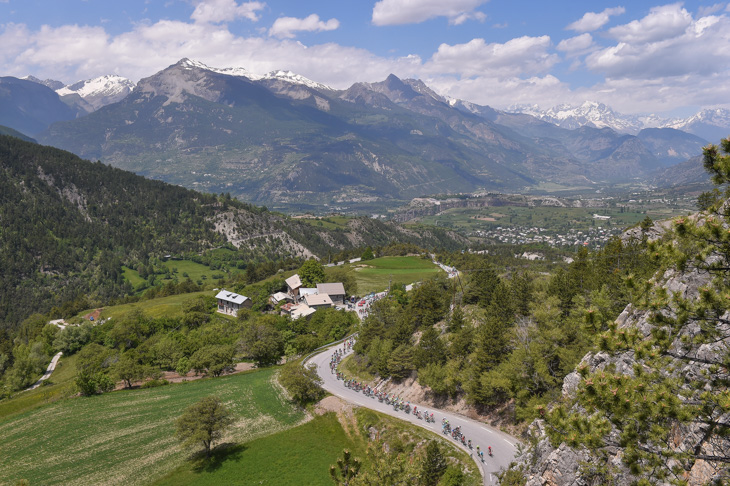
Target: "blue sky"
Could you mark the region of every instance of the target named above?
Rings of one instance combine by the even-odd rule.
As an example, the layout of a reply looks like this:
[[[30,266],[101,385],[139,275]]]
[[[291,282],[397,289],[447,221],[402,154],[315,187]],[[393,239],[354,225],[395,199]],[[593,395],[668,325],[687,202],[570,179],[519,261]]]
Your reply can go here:
[[[440,94],[502,109],[515,104],[536,104],[545,109],[560,103],[577,104],[585,100],[601,101],[624,113],[690,114],[700,108],[730,107],[730,8],[727,2],[698,2],[665,3],[636,0],[626,3],[566,0],[542,1],[504,0],[279,0],[275,1],[207,0],[43,0],[0,0],[0,75],[48,77],[68,83],[114,73],[137,81],[187,57],[217,68],[242,67],[259,75],[275,69],[289,70],[339,89],[360,81],[380,81],[390,74],[421,79]]]

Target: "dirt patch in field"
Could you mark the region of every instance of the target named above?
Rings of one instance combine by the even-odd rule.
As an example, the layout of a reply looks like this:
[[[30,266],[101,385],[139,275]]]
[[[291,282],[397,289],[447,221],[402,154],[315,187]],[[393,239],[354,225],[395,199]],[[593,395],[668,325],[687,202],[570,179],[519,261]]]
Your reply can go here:
[[[197,375],[192,371],[184,375],[178,373],[173,371],[166,371],[162,373],[161,378],[171,383],[177,383],[197,380],[208,376],[204,374]],[[252,363],[237,363],[233,371],[226,373],[224,373],[220,376],[224,376],[238,373],[254,369],[255,365]],[[138,388],[148,380],[133,381],[132,388]],[[125,388],[124,382],[120,382],[115,386],[115,390],[119,390]]]
[[[335,396],[328,396],[316,404],[314,408],[314,413],[318,415],[322,415],[329,412],[335,412],[339,421],[347,435],[352,438],[353,434],[360,435],[357,425],[357,421],[353,412],[353,405]]]
[[[483,221],[493,222],[497,220],[496,219],[492,217],[480,216],[474,218],[481,221]]]
[[[98,321],[101,315],[101,313],[103,309],[99,308],[97,309],[96,309],[92,312],[83,316],[83,318],[87,320],[91,320],[92,317],[94,321]]]
[[[505,214],[497,213],[491,213],[491,217],[492,216],[496,218],[500,218],[505,217],[507,216]]]

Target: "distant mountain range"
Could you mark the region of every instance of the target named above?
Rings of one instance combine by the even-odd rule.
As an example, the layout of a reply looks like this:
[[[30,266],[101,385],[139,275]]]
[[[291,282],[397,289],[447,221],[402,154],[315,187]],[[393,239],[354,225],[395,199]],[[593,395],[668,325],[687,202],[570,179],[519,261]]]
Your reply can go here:
[[[563,128],[574,129],[585,126],[597,128],[611,128],[621,133],[638,134],[641,130],[649,128],[671,128],[687,132],[716,143],[721,139],[730,135],[730,110],[721,108],[703,110],[687,118],[664,118],[654,115],[623,115],[615,112],[609,107],[599,102],[587,101],[578,106],[562,104],[546,110],[540,110],[538,106],[517,105],[509,108],[506,112],[527,114],[539,119],[556,125]]]
[[[670,127],[644,128],[602,105],[586,103],[580,110],[554,109],[551,116],[504,111],[440,96],[421,81],[390,76],[380,83],[357,83],[345,90],[336,90],[286,70],[256,76],[242,68],[211,68],[199,62],[185,59],[137,83],[113,75],[64,87],[51,80],[0,78],[0,114],[4,103],[12,107],[14,96],[2,97],[4,79],[46,90],[42,105],[53,106],[52,99],[70,109],[61,117],[50,118],[24,131],[11,118],[0,121],[45,143],[153,178],[211,192],[225,192],[256,203],[352,205],[403,200],[426,194],[476,191],[482,189],[506,192],[521,192],[545,188],[589,188],[607,184],[646,181],[664,169],[698,155],[708,140],[688,132],[690,127],[713,127],[722,131],[723,110]]]

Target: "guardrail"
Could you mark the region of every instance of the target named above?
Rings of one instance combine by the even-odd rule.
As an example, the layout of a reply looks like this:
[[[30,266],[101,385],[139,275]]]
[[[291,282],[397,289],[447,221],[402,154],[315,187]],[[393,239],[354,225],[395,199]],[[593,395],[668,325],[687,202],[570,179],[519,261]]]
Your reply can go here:
[[[358,334],[358,332],[355,332],[343,338],[321,346],[317,348],[311,352],[302,359],[302,365],[306,364],[307,360],[320,352],[321,350],[326,349],[349,339]]]

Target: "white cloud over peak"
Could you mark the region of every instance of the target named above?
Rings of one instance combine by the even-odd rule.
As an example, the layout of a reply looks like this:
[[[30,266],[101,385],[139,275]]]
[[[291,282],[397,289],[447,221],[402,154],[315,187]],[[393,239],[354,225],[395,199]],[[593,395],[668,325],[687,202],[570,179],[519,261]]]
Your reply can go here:
[[[549,36],[533,37],[525,36],[513,39],[505,43],[487,43],[481,38],[471,40],[467,43],[454,45],[441,44],[430,60],[424,66],[424,70],[429,73],[451,73],[463,77],[481,76],[487,73],[491,77],[507,77],[546,72],[559,60],[557,55],[549,52],[551,44]]]
[[[317,14],[312,14],[307,17],[302,19],[291,17],[281,17],[277,19],[269,30],[269,35],[281,38],[294,38],[296,32],[301,31],[317,32],[322,31],[329,31],[337,29],[340,25],[338,20],[334,18],[330,19],[325,22],[321,20]]]
[[[239,5],[235,0],[203,0],[198,3],[191,17],[191,19],[197,22],[208,23],[217,23],[233,21],[239,18],[244,18],[255,22],[259,20],[257,12],[261,10],[265,7],[265,3],[255,1],[243,3]]]
[[[372,16],[372,23],[379,26],[390,25],[396,25],[418,23],[437,17],[447,17],[450,23],[457,25],[471,18],[483,21],[487,17],[481,12],[476,12],[475,9],[489,0],[380,0],[374,5]]]
[[[608,8],[599,13],[593,12],[588,12],[580,19],[570,24],[566,27],[568,30],[572,30],[580,32],[589,32],[594,31],[604,26],[609,21],[611,16],[619,15],[625,13],[625,7],[616,7],[614,8]]]

